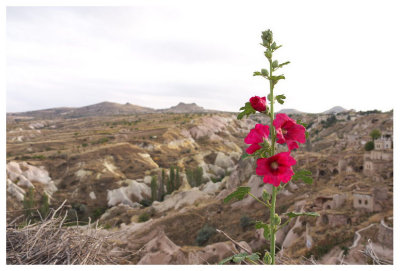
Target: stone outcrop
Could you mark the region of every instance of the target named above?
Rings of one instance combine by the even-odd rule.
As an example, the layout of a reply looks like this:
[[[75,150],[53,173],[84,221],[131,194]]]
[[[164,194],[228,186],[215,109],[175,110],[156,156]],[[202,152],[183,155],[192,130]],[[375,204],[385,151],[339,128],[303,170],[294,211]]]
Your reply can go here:
[[[129,184],[128,186],[117,188],[119,189],[110,190],[107,192],[107,196],[108,206],[114,206],[120,204],[125,204],[133,207],[135,202],[139,202],[144,199],[149,199],[151,196],[151,190],[149,186],[144,183],[140,183],[134,180],[125,180]]]
[[[206,200],[210,198],[210,197],[206,192],[200,191],[198,187],[196,187],[189,190],[183,191],[176,191],[172,194],[166,196],[163,202],[154,201],[152,205],[156,212],[162,213],[172,209],[176,210],[180,209],[185,206],[192,205],[196,202],[202,200]]]
[[[52,195],[57,189],[56,185],[49,175],[49,172],[42,167],[37,167],[29,164],[25,162],[19,163],[12,161],[7,164],[6,169],[8,178],[7,181],[7,187],[13,184],[9,191],[13,191],[12,195],[15,195],[19,200],[21,197],[21,191],[26,191],[22,188],[26,189],[35,187],[34,183],[40,183],[43,188],[43,191],[47,193],[48,195]],[[19,189],[15,188],[16,185]]]

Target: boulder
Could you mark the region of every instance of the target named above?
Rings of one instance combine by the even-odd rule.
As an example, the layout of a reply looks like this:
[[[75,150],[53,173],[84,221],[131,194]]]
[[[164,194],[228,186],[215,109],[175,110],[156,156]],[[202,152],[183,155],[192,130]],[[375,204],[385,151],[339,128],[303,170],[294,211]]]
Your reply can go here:
[[[234,166],[234,163],[232,159],[228,156],[221,152],[218,152],[215,160],[214,164],[222,168],[226,169]]]
[[[22,172],[22,175],[26,177],[29,181],[34,182],[38,182],[44,184],[48,184],[51,180],[48,171],[47,171],[42,167],[39,168],[28,164],[25,162],[22,163],[23,167],[27,168],[26,170]]]
[[[151,188],[144,183],[139,183],[133,180],[126,180],[130,184],[126,187],[121,187],[117,189],[107,191],[107,196],[108,206],[113,206],[117,205],[121,203],[133,207],[135,202],[139,202],[144,199],[149,199],[151,196]]]
[[[204,185],[203,186],[201,190],[206,193],[210,195],[215,195],[216,192],[220,190],[224,183],[223,181],[215,183],[211,181],[209,182],[208,182]]]

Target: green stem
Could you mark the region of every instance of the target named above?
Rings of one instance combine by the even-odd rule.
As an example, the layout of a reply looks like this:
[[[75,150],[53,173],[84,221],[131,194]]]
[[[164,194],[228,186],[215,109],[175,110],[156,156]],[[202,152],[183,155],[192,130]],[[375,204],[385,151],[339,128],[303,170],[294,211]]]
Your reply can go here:
[[[269,208],[271,207],[271,205],[267,203],[262,201],[256,197],[256,196],[249,192],[248,191],[248,195],[249,195],[262,204]]]
[[[275,221],[274,216],[275,218],[275,212],[276,198],[277,190],[275,186],[273,186],[272,197],[271,201],[270,214],[270,225],[271,223],[270,232],[270,254],[272,259],[271,264],[274,265],[275,263],[275,238],[276,228]],[[269,58],[270,70],[270,96],[271,101],[270,102],[270,115],[271,123],[270,127],[271,133],[271,156],[275,155],[275,149],[276,133],[274,125],[273,127],[274,111],[274,102],[273,89],[274,87],[272,77],[273,68],[272,65],[272,58],[273,57]]]

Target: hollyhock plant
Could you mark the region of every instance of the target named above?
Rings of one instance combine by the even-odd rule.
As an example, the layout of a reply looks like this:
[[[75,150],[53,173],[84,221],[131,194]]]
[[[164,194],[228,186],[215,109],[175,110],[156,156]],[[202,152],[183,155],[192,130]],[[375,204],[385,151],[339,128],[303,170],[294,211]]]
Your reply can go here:
[[[290,152],[282,152],[268,158],[261,158],[257,160],[257,164],[256,173],[257,175],[264,176],[263,181],[264,183],[268,183],[278,187],[281,183],[285,183],[289,182],[294,173],[291,167],[296,164],[296,160],[290,156]]]
[[[265,49],[264,54],[268,61],[269,67],[253,73],[254,76],[259,76],[269,81],[269,91],[268,95],[269,107],[267,107],[266,98],[257,96],[251,97],[240,110],[237,119],[240,120],[258,112],[269,117],[270,121],[270,126],[259,123],[251,130],[244,140],[244,142],[251,145],[246,150],[247,154],[244,154],[241,159],[245,159],[249,157],[257,159],[256,175],[263,176],[263,182],[272,185],[271,191],[264,190],[260,198],[252,193],[252,187],[240,186],[225,198],[223,202],[228,202],[233,199],[243,200],[245,196],[250,196],[269,209],[269,218],[255,222],[256,229],[263,229],[265,239],[269,241],[269,251],[266,249],[263,256],[258,252],[250,254],[244,253],[240,253],[227,258],[220,262],[221,265],[228,262],[235,263],[244,262],[247,264],[275,264],[276,238],[276,233],[285,226],[289,224],[292,219],[301,216],[310,216],[315,217],[320,215],[314,212],[288,212],[280,215],[276,213],[277,195],[291,181],[301,180],[307,184],[312,184],[312,172],[304,169],[296,169],[295,172],[292,168],[297,162],[291,155],[291,150],[295,149],[299,147],[298,143],[305,143],[306,139],[306,132],[303,123],[299,124],[295,121],[284,114],[274,114],[274,101],[283,104],[286,97],[283,93],[278,94],[274,93],[274,86],[281,80],[285,79],[284,74],[274,74],[277,70],[290,63],[289,61],[281,63],[277,60],[273,59],[273,53],[282,46],[274,43],[272,31],[268,30],[261,33],[262,42],[261,44]],[[277,153],[276,144],[288,144],[288,151]],[[282,216],[287,217],[286,221],[282,223]]]
[[[301,143],[305,143],[306,141],[305,131],[305,127],[297,123],[292,119],[285,114],[281,113],[276,114],[273,124],[276,130],[277,143],[282,144],[286,143],[290,152],[291,150],[299,148],[297,142]]]
[[[259,149],[261,149],[261,147],[259,144],[263,142],[264,138],[267,139],[269,135],[269,126],[267,125],[257,124],[256,123],[255,128],[251,129],[251,130],[244,140],[245,144],[252,144],[248,147],[246,151],[248,154],[252,154]]]
[[[257,111],[262,112],[266,111],[267,106],[266,105],[266,97],[253,96],[255,97],[251,97],[249,101],[252,107]]]

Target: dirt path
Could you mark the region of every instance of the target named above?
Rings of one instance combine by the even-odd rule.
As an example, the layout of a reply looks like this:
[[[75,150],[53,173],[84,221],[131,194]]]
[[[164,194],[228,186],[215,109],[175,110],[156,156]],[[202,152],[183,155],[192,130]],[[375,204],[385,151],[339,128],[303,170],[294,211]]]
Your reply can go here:
[[[349,247],[349,252],[352,249],[357,247],[359,242],[361,238],[360,232],[361,232],[370,228],[375,225],[377,224],[375,223],[373,223],[355,232],[355,236],[356,236],[355,240],[353,242],[352,246]],[[344,261],[344,250],[341,250],[341,251],[338,257],[337,258],[341,265],[343,264],[347,264]]]

